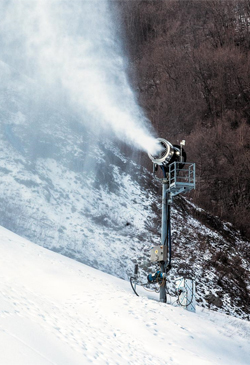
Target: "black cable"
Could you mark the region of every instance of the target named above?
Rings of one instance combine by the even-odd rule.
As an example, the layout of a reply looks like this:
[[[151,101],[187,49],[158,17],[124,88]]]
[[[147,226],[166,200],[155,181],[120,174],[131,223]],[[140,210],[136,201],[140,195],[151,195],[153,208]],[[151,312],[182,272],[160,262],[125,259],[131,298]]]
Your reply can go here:
[[[149,283],[151,282],[143,283],[136,283],[141,286],[142,286],[144,290],[148,290],[145,288],[143,287],[146,287],[148,285],[157,284],[161,286],[161,283],[163,282],[158,281],[156,282]],[[133,278],[135,281],[135,278],[134,277],[130,277],[130,283],[133,290],[135,294],[139,297],[139,295],[136,291],[133,285]],[[150,291],[158,293],[158,290],[149,290]]]
[[[178,302],[181,306],[185,307],[187,307],[192,303],[194,296],[194,292],[193,281],[192,284],[192,295],[190,301],[189,300],[188,304],[183,305],[180,301],[179,298],[181,294],[181,290],[179,295],[179,292],[178,295],[177,304]]]
[[[140,297],[139,296],[135,289],[133,285],[132,280],[136,278],[132,277],[130,277],[130,283],[133,290],[136,295],[136,296]]]
[[[169,204],[168,207],[168,224],[167,222],[168,226],[168,248],[169,254],[167,268],[171,269],[172,250],[171,245],[171,225],[170,214],[170,210],[171,208]]]
[[[190,301],[184,305],[181,303],[179,297],[180,299],[180,294],[178,292],[178,297],[176,301],[176,303],[183,307],[188,307],[192,302],[194,297],[193,282],[192,285],[192,295]],[[136,278],[133,277],[130,277],[130,283],[133,290],[137,297],[138,296],[139,298],[139,294],[136,291],[133,285],[133,284],[132,280]],[[147,285],[154,284],[156,283],[148,283],[148,282],[144,284],[139,284],[143,287]],[[167,289],[167,288],[165,289],[166,295],[167,295],[171,296]],[[159,292],[156,290],[154,290],[154,292]]]
[[[189,302],[186,304],[185,305],[180,302],[179,297],[181,295],[178,295],[178,298],[176,302],[180,305],[184,307],[187,307],[192,303],[193,299],[193,293],[192,296]]]

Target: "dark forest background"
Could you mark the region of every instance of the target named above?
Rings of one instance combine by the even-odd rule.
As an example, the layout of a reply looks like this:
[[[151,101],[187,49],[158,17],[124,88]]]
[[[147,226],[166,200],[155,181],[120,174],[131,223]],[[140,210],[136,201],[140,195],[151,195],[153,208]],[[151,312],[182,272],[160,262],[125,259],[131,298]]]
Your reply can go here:
[[[129,54],[129,72],[134,89],[137,90],[139,101],[160,137],[164,137],[173,143],[185,138],[188,161],[196,162],[197,174],[197,186],[191,197],[195,203],[223,219],[230,221],[250,238],[250,65],[250,0],[236,1],[191,1],[187,0],[173,1],[126,1],[117,2],[119,23],[126,34],[124,47]],[[151,168],[146,155],[142,161],[147,167]]]

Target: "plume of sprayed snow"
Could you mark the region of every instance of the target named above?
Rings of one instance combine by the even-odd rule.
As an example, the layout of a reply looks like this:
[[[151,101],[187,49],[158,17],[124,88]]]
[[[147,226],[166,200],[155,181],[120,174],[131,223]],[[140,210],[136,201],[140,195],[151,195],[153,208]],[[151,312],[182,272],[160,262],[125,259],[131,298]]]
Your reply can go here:
[[[126,65],[119,44],[111,11],[112,3],[107,0],[73,0],[1,0],[0,7],[1,18],[0,31],[0,39],[2,51],[2,59],[7,62],[18,71],[25,73],[35,79],[44,87],[55,93],[61,89],[66,93],[67,99],[82,116],[83,123],[88,123],[97,130],[101,128],[112,131],[119,139],[140,149],[153,153],[157,151],[157,144],[149,123],[138,106],[137,102],[126,77]]]

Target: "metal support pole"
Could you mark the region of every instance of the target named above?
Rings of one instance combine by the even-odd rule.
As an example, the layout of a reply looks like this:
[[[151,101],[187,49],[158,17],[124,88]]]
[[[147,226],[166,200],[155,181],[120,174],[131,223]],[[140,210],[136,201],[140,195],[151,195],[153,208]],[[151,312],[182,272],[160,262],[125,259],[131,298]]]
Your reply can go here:
[[[163,178],[162,191],[162,215],[161,236],[161,244],[167,246],[168,237],[167,236],[168,232],[167,221],[168,217],[167,216],[168,206],[167,185],[167,180]],[[166,303],[166,282],[164,279],[163,282],[160,288],[160,301]],[[161,268],[161,272],[164,273],[165,271],[165,266],[166,262],[162,262],[160,266]]]

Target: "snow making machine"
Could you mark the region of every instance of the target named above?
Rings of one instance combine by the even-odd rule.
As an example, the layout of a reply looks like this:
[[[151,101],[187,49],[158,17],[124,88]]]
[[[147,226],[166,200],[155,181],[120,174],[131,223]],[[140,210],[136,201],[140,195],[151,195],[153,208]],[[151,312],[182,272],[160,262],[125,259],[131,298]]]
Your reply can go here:
[[[171,218],[170,214],[173,197],[179,194],[187,192],[195,188],[195,164],[186,162],[186,153],[184,149],[185,141],[181,140],[180,145],[173,145],[164,138],[158,138],[157,142],[159,145],[158,153],[154,155],[148,153],[149,158],[153,161],[153,171],[154,176],[159,167],[162,173],[162,178],[157,178],[162,184],[162,207],[161,230],[161,244],[153,247],[151,250],[151,262],[157,264],[157,270],[152,274],[148,274],[147,279],[147,283],[139,283],[138,264],[135,265],[134,276],[130,278],[131,287],[136,295],[138,295],[136,288],[138,284],[146,289],[151,285],[159,284],[160,301],[166,303],[166,279],[168,274],[171,269],[172,254],[171,231]],[[189,280],[187,284],[187,279],[184,277],[178,279],[176,283],[177,294],[178,298],[177,302],[189,310],[195,311],[195,304],[194,285]]]

